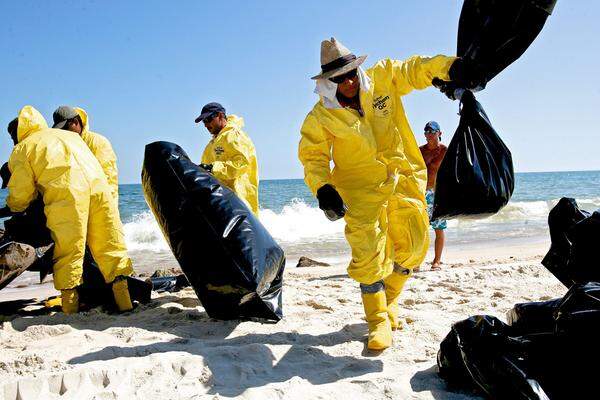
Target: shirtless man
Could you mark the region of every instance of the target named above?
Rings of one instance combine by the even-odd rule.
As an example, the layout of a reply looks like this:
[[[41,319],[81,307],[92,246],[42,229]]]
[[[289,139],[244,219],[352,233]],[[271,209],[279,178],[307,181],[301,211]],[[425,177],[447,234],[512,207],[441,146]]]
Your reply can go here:
[[[419,146],[426,165],[428,174],[426,196],[427,208],[430,218],[431,217],[434,200],[434,192],[437,173],[441,163],[447,151],[447,147],[441,143],[441,132],[439,124],[434,121],[430,121],[425,125],[424,132],[427,144]],[[439,270],[442,263],[441,258],[445,240],[444,231],[447,226],[446,220],[430,220],[430,224],[435,232],[435,254],[431,269],[434,270]]]

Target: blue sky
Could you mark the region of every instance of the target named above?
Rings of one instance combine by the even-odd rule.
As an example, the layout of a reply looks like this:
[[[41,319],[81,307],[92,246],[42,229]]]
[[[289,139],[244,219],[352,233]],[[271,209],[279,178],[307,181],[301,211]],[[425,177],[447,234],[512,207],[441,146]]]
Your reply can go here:
[[[52,111],[60,104],[79,105],[89,112],[92,129],[108,137],[118,153],[121,183],[139,183],[145,143],[165,139],[179,144],[198,162],[209,136],[203,127],[193,123],[203,104],[218,100],[232,113],[242,116],[257,149],[261,179],[302,178],[302,169],[296,155],[300,124],[316,100],[310,76],[318,72],[320,40],[334,36],[357,54],[368,54],[367,65],[388,57],[402,60],[412,55],[455,54],[458,16],[462,2],[454,0],[388,1],[218,2],[194,1],[42,1],[1,2],[0,13],[4,16],[0,31],[0,80],[3,93],[0,97],[0,123],[2,130],[24,104],[31,104],[40,110],[50,122]],[[478,97],[495,127],[512,150],[516,171],[599,170],[600,126],[600,23],[600,2],[560,0],[542,33],[522,58],[493,80]],[[429,119],[438,120],[446,134],[446,143],[458,124],[457,105],[432,88],[404,97],[409,120],[419,141],[423,143],[422,128]],[[0,158],[6,160],[12,147],[7,134],[0,134]]]

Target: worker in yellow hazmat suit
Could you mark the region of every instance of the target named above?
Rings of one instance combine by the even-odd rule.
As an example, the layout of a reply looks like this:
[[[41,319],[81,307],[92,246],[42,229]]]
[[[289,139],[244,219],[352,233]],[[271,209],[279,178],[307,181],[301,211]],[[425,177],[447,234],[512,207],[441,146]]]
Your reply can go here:
[[[132,274],[131,260],[127,257],[122,228],[111,192],[99,163],[86,145],[76,133],[64,130],[50,129],[41,114],[31,106],[25,106],[19,111],[16,136],[18,141],[9,158],[10,179],[8,185],[9,193],[6,202],[12,212],[23,212],[37,196],[38,192],[42,194],[47,224],[55,244],[54,251],[54,286],[61,291],[63,312],[76,313],[79,305],[76,287],[82,283],[82,268],[86,242],[107,283],[111,283],[117,305],[122,312],[133,308],[124,276]]]
[[[401,291],[412,270],[423,261],[428,247],[428,220],[425,197],[427,174],[426,167],[404,111],[400,98],[415,89],[423,89],[431,85],[433,77],[449,80],[448,71],[456,58],[447,56],[425,57],[414,56],[405,61],[381,60],[365,72],[360,66],[367,56],[357,57],[333,37],[321,43],[322,73],[314,77],[320,99],[307,116],[301,129],[299,157],[304,167],[306,183],[329,218],[334,219],[344,217],[346,223],[345,234],[353,253],[348,269],[348,275],[360,283],[364,309],[369,328],[368,347],[377,351],[391,346],[392,330],[400,326],[397,303]],[[333,172],[330,167],[330,160],[334,163]]]
[[[210,172],[225,185],[239,196],[248,206],[254,214],[258,215],[259,206],[258,199],[258,168],[255,147],[248,135],[242,129],[244,125],[243,119],[234,115],[227,116],[224,107],[218,103],[209,103],[202,108],[201,115],[194,121],[197,123],[202,122],[213,137],[204,150],[201,162],[201,166]]]
[[[82,109],[77,107],[61,106],[53,112],[53,128],[69,130],[78,133],[99,162],[106,177],[112,194],[118,206],[118,176],[117,161],[115,153],[108,139],[100,134],[89,130],[89,119],[87,113]]]

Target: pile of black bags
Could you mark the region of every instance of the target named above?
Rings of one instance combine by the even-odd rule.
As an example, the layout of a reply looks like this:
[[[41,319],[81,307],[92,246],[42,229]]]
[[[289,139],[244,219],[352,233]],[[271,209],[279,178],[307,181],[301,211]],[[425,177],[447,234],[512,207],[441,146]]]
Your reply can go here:
[[[460,121],[437,175],[432,218],[481,217],[496,213],[507,204],[514,190],[514,173],[511,153],[493,128],[481,105],[475,99],[471,91],[482,90],[491,79],[522,55],[537,36],[554,7],[556,0],[464,0],[459,23],[457,53],[463,66],[460,76],[452,78],[456,81],[450,83],[434,79],[433,83],[447,93],[459,88],[466,90],[461,97]]]
[[[142,182],[146,199],[157,220],[174,255],[209,316],[220,319],[258,318],[278,321],[282,316],[282,279],[285,263],[284,253],[259,220],[237,196],[209,173],[191,161],[185,152],[175,144],[167,142],[155,142],[146,146],[142,178]]]
[[[454,324],[450,332],[441,344],[438,356],[439,373],[451,386],[479,390],[489,397],[497,399],[556,399],[599,398],[600,394],[597,383],[597,363],[600,358],[600,346],[597,341],[600,334],[600,272],[595,243],[600,236],[600,212],[588,213],[579,209],[573,199],[563,198],[550,213],[549,218],[552,246],[542,263],[569,289],[562,298],[549,301],[517,304],[509,311],[506,324],[493,316],[474,316]]]

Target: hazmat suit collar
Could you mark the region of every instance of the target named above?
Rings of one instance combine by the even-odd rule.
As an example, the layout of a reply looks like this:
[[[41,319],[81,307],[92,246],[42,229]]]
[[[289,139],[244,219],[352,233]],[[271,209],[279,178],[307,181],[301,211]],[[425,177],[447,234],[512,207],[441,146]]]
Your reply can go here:
[[[323,102],[324,107],[328,109],[339,109],[343,108],[340,104],[336,97],[337,89],[337,84],[327,79],[317,79],[314,92],[320,96]],[[361,66],[357,68],[359,79],[360,91],[370,91],[371,85],[371,81]]]
[[[217,135],[213,136],[213,140],[222,135],[232,130],[241,130],[244,126],[244,122],[243,118],[237,116],[232,114],[231,114],[227,116],[227,122],[225,126]]]
[[[49,128],[46,121],[40,112],[33,107],[28,105],[22,108],[19,113],[18,118],[17,139],[19,144],[20,143],[32,134],[42,130]]]
[[[228,127],[231,128],[235,128],[240,129],[244,127],[244,119],[235,115],[231,114],[232,115],[227,116],[227,123],[224,129],[223,130],[227,129]]]

